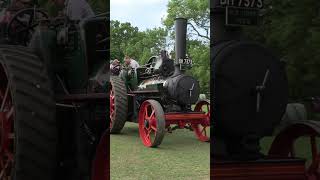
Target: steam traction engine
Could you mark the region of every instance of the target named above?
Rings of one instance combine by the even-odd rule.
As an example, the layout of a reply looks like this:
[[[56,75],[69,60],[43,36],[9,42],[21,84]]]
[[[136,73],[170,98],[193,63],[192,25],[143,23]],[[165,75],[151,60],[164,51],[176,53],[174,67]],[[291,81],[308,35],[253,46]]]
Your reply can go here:
[[[169,59],[166,51],[162,51],[160,56],[151,58],[146,65],[136,69],[123,69],[119,76],[111,76],[110,111],[110,133],[119,133],[123,127],[126,121],[131,121],[139,123],[139,131],[143,144],[148,147],[157,147],[162,141],[166,130],[171,131],[178,128],[188,128],[194,131],[200,141],[209,141],[210,111],[209,101],[204,100],[198,101],[200,90],[198,81],[193,77],[184,74],[183,72],[192,65],[191,59],[186,58],[186,39],[187,19],[178,18],[175,23],[176,29],[176,61]],[[191,107],[195,104],[194,111]],[[174,123],[176,127],[171,127]]]

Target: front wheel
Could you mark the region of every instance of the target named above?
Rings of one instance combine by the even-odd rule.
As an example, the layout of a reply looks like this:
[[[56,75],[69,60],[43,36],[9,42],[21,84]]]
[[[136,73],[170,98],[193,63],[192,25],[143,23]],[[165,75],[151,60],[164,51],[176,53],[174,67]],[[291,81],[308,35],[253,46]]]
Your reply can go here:
[[[138,120],[139,122],[139,129],[140,137],[144,145],[148,147],[156,147],[161,144],[162,141],[165,133],[165,117],[163,109],[159,102],[158,102],[154,100],[148,100],[144,102],[143,102],[141,106],[140,107]]]
[[[210,140],[210,104],[208,101],[202,100],[197,103],[194,109],[194,111],[198,112],[202,112],[205,113],[206,117],[207,118],[203,120],[202,123],[198,124],[192,124],[191,126],[196,136],[200,141],[205,142],[209,142]]]

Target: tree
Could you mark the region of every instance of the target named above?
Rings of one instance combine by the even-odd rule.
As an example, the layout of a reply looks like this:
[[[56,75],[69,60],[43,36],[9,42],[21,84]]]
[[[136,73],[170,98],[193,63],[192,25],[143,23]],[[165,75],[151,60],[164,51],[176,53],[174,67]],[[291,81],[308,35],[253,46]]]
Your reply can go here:
[[[186,18],[187,18],[190,25],[192,31],[191,31],[190,35],[202,38],[207,41],[211,40],[210,39],[209,35],[210,29],[210,18],[209,1],[207,0],[170,0],[168,4],[167,14],[167,18],[163,19],[163,24],[170,30],[172,30],[174,23],[175,18],[179,17]]]
[[[210,74],[211,76],[210,69],[210,51],[208,45],[202,43],[201,41],[197,40],[189,40],[188,43],[188,52],[190,56],[190,57],[193,61],[193,66],[190,73],[199,80],[200,85],[201,89],[201,93],[208,94],[210,91]]]
[[[110,45],[111,50],[110,57],[111,59],[120,58],[122,59],[125,55],[125,51],[127,48],[129,44],[129,41],[133,41],[133,39],[137,39],[139,33],[137,27],[133,27],[130,23],[121,23],[118,21],[112,21],[110,22],[111,30],[110,34],[111,38],[111,47]]]
[[[130,23],[126,22],[127,23],[121,23],[118,21],[111,21],[111,59],[116,59],[122,60],[126,54],[133,58],[139,61],[140,64],[144,64],[150,57],[154,55],[158,55],[161,49],[165,49],[165,45],[166,37],[167,33],[165,29],[161,28],[148,29],[145,31],[139,31],[138,27],[133,27]]]

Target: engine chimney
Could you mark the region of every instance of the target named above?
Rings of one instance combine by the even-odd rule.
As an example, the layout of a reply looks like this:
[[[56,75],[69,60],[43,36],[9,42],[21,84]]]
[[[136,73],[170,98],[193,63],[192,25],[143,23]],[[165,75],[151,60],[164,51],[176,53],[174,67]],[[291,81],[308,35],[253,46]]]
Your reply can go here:
[[[186,42],[187,24],[187,19],[183,18],[176,18],[175,21],[175,41],[176,61],[177,62],[180,60],[178,59],[182,59],[186,58]]]
[[[175,21],[175,51],[176,55],[175,60],[175,70],[173,76],[176,76],[182,74],[179,62],[179,59],[183,59],[186,58],[186,42],[187,24],[187,19],[183,18],[176,18]]]

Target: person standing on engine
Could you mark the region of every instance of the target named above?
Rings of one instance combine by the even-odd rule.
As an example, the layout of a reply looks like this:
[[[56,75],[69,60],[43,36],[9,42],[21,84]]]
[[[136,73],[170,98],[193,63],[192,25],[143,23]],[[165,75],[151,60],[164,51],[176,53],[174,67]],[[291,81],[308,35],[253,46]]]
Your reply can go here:
[[[125,60],[125,65],[129,66],[130,67],[136,71],[136,69],[140,66],[138,62],[137,61],[133,59],[128,56],[125,56],[124,62]]]
[[[95,16],[95,15],[92,9],[86,0],[52,0],[52,1],[56,6],[60,7],[64,7],[64,14],[71,20],[81,20],[86,18]]]

